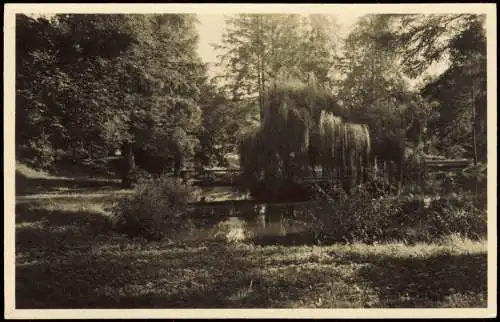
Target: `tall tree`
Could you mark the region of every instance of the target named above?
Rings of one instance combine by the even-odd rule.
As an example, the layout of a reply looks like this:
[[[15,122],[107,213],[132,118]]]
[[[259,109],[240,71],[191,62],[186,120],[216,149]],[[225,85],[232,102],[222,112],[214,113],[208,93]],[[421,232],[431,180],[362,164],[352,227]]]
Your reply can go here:
[[[332,63],[335,46],[334,38],[330,32],[336,27],[332,18],[318,15],[303,16],[299,15],[244,15],[231,16],[227,21],[227,28],[221,45],[215,47],[224,51],[220,62],[225,68],[225,75],[232,97],[239,98],[245,95],[257,94],[261,116],[263,120],[264,93],[280,78],[296,78],[303,81],[308,81],[310,73],[314,73],[318,83],[322,85],[327,83],[328,79],[327,75]]]
[[[352,31],[345,40],[342,69],[344,76],[340,83],[340,95],[344,106],[357,112],[360,118],[360,122],[368,125],[371,136],[373,156],[388,166],[389,178],[397,175],[398,183],[402,183],[407,156],[410,148],[421,154],[424,149],[424,136],[429,103],[411,89],[410,85],[402,70],[400,53],[395,48],[396,37],[394,36],[399,16],[395,15],[367,15],[360,18]],[[397,172],[391,169],[395,162]]]
[[[476,161],[484,161],[487,155],[486,150],[486,50],[485,15],[460,14],[458,15],[415,15],[405,16],[402,20],[402,28],[396,33],[404,60],[406,73],[410,75],[419,75],[432,64],[436,62],[448,61],[449,67],[442,75],[428,84],[423,89],[423,94],[440,101],[440,106],[436,111],[441,115],[436,122],[431,123],[432,130],[440,134],[441,140],[440,149],[451,156],[466,156],[471,157]]]
[[[178,170],[182,165],[184,157],[193,155],[194,147],[197,143],[197,130],[201,120],[201,111],[198,105],[201,84],[205,81],[205,67],[196,53],[198,37],[195,28],[196,19],[193,15],[57,15],[51,21],[42,19],[35,20],[25,16],[18,16],[17,44],[19,51],[17,81],[17,109],[24,113],[16,113],[19,138],[32,141],[44,137],[47,144],[64,149],[76,143],[88,149],[92,144],[104,147],[115,147],[125,141],[154,153],[176,160]],[[35,134],[30,126],[34,121],[37,125]],[[49,132],[49,138],[41,134]],[[132,166],[133,158],[127,158]]]
[[[86,15],[77,15],[81,19],[70,25],[70,16],[64,15],[56,16],[49,20],[44,18],[34,19],[24,15],[17,15],[16,45],[18,50],[16,76],[16,132],[18,139],[17,147],[28,146],[32,152],[47,152],[55,149],[68,149],[75,145],[84,145],[89,142],[99,142],[99,122],[105,111],[112,111],[116,105],[111,98],[116,87],[106,75],[110,70],[108,65],[120,55],[120,51],[125,50],[131,46],[132,40],[124,31],[117,28],[109,28],[112,22],[94,17],[87,16],[87,25],[82,18]],[[50,165],[52,159],[45,155],[46,164],[38,164],[44,166]],[[117,14],[114,24],[123,17]]]
[[[307,76],[314,73],[318,86],[325,87],[332,87],[331,72],[337,72],[339,62],[339,55],[340,45],[342,40],[337,33],[340,27],[334,16],[323,15],[319,14],[311,14],[304,18],[303,22],[305,29],[301,33],[299,38],[302,42],[303,51],[297,51],[298,57],[295,58],[300,59],[301,74]],[[309,80],[303,76],[298,79],[305,81]]]
[[[203,114],[201,129],[199,133],[200,148],[197,154],[197,158],[204,166],[227,166],[227,154],[236,152],[237,143],[241,133],[243,133],[254,127],[258,121],[259,117],[257,109],[255,109],[256,103],[254,99],[236,101],[229,99],[222,89],[219,88],[212,79],[212,82],[208,82],[202,89],[204,94],[201,101],[200,106]]]

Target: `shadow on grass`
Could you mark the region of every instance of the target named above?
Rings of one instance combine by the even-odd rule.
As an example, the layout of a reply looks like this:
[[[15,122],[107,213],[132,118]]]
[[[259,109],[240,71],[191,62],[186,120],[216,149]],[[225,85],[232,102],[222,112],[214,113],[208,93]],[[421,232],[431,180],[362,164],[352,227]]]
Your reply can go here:
[[[102,214],[96,212],[86,211],[69,211],[42,209],[23,204],[21,205],[16,205],[16,252],[21,252],[39,249],[59,253],[74,248],[87,249],[92,246],[93,240],[96,236],[108,233],[112,227],[110,219]]]
[[[29,178],[16,171],[16,178],[15,187],[17,196],[21,195],[45,193],[57,191],[60,189],[74,189],[72,190],[98,188],[101,190],[105,188],[120,188],[120,182],[114,179],[104,180],[89,179],[53,178]]]
[[[320,245],[321,243],[314,232],[304,231],[305,232],[289,233],[282,235],[259,235],[255,237],[251,240],[254,245],[259,246],[268,246],[272,245],[287,246],[305,246]]]
[[[78,228],[85,227],[91,227],[97,232],[103,229],[109,229],[110,220],[102,214],[96,212],[86,211],[69,211],[44,209],[32,206],[27,204],[16,205],[16,224],[30,222],[44,221],[46,225],[54,227],[61,226],[73,225]]]
[[[220,242],[146,242],[130,239],[113,233],[105,215],[87,211],[54,211],[21,205],[16,210],[16,308],[74,308],[260,308],[296,306],[299,299],[307,299],[311,303],[311,298],[323,297],[323,307],[400,307],[485,306],[486,282],[486,254],[439,254],[428,257],[394,256],[387,254],[366,254],[358,250],[331,252],[326,257],[294,259],[288,255],[299,248],[285,247],[237,247]],[[376,298],[375,303],[369,304],[356,286],[366,287]],[[453,294],[462,294],[468,298],[464,300],[448,300]]]
[[[214,268],[215,260],[214,256],[224,254],[223,248],[213,249],[213,254],[207,254],[206,251],[180,253],[178,252],[153,254],[145,252],[140,255],[126,252],[93,254],[86,252],[74,252],[58,260],[39,262],[33,265],[16,265],[16,308],[145,308],[222,307],[227,304],[225,297],[239,280],[223,285],[219,282],[224,278],[223,272]],[[208,274],[194,277],[189,274],[189,269],[199,269],[203,267],[214,270]],[[238,261],[226,256],[224,267],[234,264]]]
[[[356,277],[364,281],[370,287],[377,290],[380,303],[384,303],[384,307],[415,308],[435,307],[437,305],[457,307],[463,306],[468,307],[486,307],[486,301],[480,299],[487,294],[487,253],[465,254],[438,254],[425,258],[413,256],[405,257],[398,257],[382,255],[366,255],[351,253],[344,256],[338,256],[335,261],[339,263],[351,262],[362,265]],[[460,299],[453,300],[448,297],[459,294],[461,296],[470,296],[466,303],[460,303]],[[470,297],[478,300],[470,302]]]
[[[465,255],[441,255],[428,258],[405,259],[379,256],[371,258],[350,254],[331,262],[311,266],[298,272],[295,265],[272,265],[260,261],[252,250],[237,250],[226,245],[212,243],[206,249],[196,250],[187,245],[173,245],[170,249],[148,245],[157,253],[145,250],[95,253],[75,252],[60,259],[31,265],[18,265],[17,270],[17,308],[253,308],[276,308],[297,307],[297,300],[322,297],[325,302],[322,307],[438,307],[447,306],[457,307],[485,306],[484,302],[471,303],[471,299],[486,293],[486,258],[485,254]],[[375,304],[368,304],[358,286],[369,288],[378,299]],[[469,296],[466,303],[453,303],[445,298],[457,293]],[[266,258],[278,255],[277,251],[260,254]],[[351,271],[353,262],[360,268]],[[332,285],[328,290],[324,285]]]
[[[427,259],[367,258],[352,256],[337,263],[325,263],[297,271],[296,267],[279,264],[273,267],[263,262],[250,250],[236,250],[224,245],[213,244],[204,249],[194,251],[185,245],[173,245],[166,247],[147,246],[149,250],[106,252],[101,253],[75,252],[58,260],[52,260],[32,265],[18,265],[16,272],[16,298],[17,308],[246,308],[294,307],[299,299],[322,297],[328,300],[323,307],[440,307],[447,297],[458,292],[469,296],[486,293],[485,255],[439,256]],[[379,299],[375,305],[369,305],[362,299],[363,293],[354,290],[357,285],[365,285],[374,290]],[[354,274],[342,272],[351,265],[353,260],[363,265]],[[271,252],[260,255],[268,259],[275,255]],[[322,285],[332,284],[329,294]],[[460,303],[448,303],[443,306],[460,306]],[[405,293],[410,300],[404,299]]]
[[[293,298],[309,291],[301,281],[291,282],[277,275],[263,280],[261,273],[254,271],[261,266],[258,262],[249,262],[246,252],[239,252],[222,244],[212,244],[208,250],[190,251],[186,248],[182,251],[164,251],[156,254],[141,251],[141,255],[126,252],[94,254],[74,253],[58,260],[41,262],[31,265],[18,265],[16,271],[16,308],[57,308],[61,309],[78,308],[222,308],[249,307],[284,307],[283,301],[272,304],[273,300],[279,300],[280,295]],[[302,277],[314,281],[314,274],[306,274]]]

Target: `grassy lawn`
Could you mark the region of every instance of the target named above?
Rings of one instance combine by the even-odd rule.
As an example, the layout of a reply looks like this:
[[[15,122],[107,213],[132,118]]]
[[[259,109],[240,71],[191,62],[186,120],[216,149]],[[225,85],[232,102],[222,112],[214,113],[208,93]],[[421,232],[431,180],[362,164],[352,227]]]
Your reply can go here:
[[[112,180],[71,179],[31,173],[20,167],[16,173],[16,309],[41,308],[300,308],[477,307],[487,307],[486,268],[486,241],[475,242],[451,238],[448,243],[406,245],[397,243],[374,245],[361,244],[321,246],[300,245],[296,246],[277,245],[265,246],[250,242],[237,244],[207,239],[185,242],[170,240],[149,243],[142,239],[132,239],[113,231],[108,208],[121,196],[129,191],[119,189],[118,183]]]
[[[117,196],[110,194],[107,198],[81,197],[54,199],[49,198],[26,200],[16,206],[16,305],[17,309],[32,308],[264,308],[272,307],[293,308],[430,307],[486,307],[486,242],[451,240],[445,244],[419,244],[411,246],[400,244],[367,245],[363,244],[322,246],[258,246],[250,244],[231,244],[221,241],[180,242],[176,241],[147,242],[140,239],[131,239],[113,232],[106,209]]]

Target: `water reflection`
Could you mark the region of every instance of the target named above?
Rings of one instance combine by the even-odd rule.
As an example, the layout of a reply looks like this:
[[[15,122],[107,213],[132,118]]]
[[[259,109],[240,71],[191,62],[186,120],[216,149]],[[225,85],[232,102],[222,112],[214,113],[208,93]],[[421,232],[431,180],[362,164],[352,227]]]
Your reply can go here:
[[[294,209],[298,206],[293,207],[280,205],[250,204],[240,204],[238,205],[228,205],[224,207],[213,208],[205,207],[205,210],[201,207],[193,212],[193,216],[190,227],[179,233],[175,238],[179,240],[224,240],[228,242],[255,241],[260,241],[274,237],[279,237],[294,236],[302,233],[306,233],[309,226],[305,220],[299,220],[295,218],[300,218],[299,213],[306,211],[310,207],[302,206],[302,210]]]
[[[266,204],[251,200],[236,200],[223,202],[198,204],[191,212],[191,225],[173,237],[179,240],[225,240],[229,242],[249,241],[255,244],[284,244],[293,245],[318,243],[317,237],[313,232],[312,226],[316,222],[313,215],[318,204],[311,202],[276,204],[272,203]],[[440,198],[455,198],[453,194],[460,193],[464,197],[476,199],[479,206],[486,206],[485,198],[481,197],[487,183],[478,179],[470,178],[460,175],[452,176],[452,180],[446,180],[438,176],[433,180],[429,180],[426,184],[433,189],[426,189],[417,195],[411,195],[412,198],[423,199],[424,208],[427,208],[432,200]]]

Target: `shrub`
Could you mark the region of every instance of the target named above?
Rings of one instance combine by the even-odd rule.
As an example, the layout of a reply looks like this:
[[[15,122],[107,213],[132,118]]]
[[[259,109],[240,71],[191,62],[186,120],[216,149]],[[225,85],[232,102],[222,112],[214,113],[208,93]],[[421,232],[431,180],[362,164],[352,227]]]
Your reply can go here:
[[[40,137],[30,140],[27,148],[25,152],[25,158],[29,161],[30,165],[39,170],[52,170],[54,163],[56,160],[56,152],[52,145],[47,136],[40,136]]]
[[[132,170],[129,170],[122,179],[123,181],[124,187],[128,188],[133,187],[137,184],[144,183],[152,180],[153,179],[153,175],[141,168],[137,166]]]
[[[368,242],[381,241],[385,239],[389,239],[393,227],[402,212],[401,208],[391,200],[386,198],[382,199],[370,198],[366,196],[350,197],[345,196],[336,199],[334,205],[331,200],[327,206],[317,213],[317,222],[320,233],[327,242]]]
[[[132,182],[139,184],[146,183],[152,180],[153,179],[153,175],[148,172],[140,167],[136,167],[134,170],[129,173]]]
[[[356,190],[354,195],[348,196],[337,192],[335,199],[324,200],[318,204],[318,208],[314,215],[316,224],[314,230],[322,236],[325,242],[382,242],[386,241],[427,242],[436,242],[447,236],[454,234],[471,239],[477,239],[486,236],[486,213],[475,206],[472,200],[458,197],[432,201],[426,206],[423,199],[411,196],[395,198],[387,196],[375,199],[366,189],[361,188]]]
[[[444,236],[453,234],[457,234],[463,237],[474,239],[478,239],[486,235],[487,227],[487,215],[486,211],[477,208],[473,200],[467,199],[459,196],[455,198],[442,198],[431,201],[427,209],[425,209],[425,221],[429,230],[433,236]]]
[[[195,198],[194,193],[191,187],[182,184],[179,180],[165,176],[156,179],[152,179],[147,181],[139,182],[136,186],[133,194],[120,200],[114,210],[115,214],[115,227],[120,231],[132,236],[142,236],[150,240],[158,240],[163,238],[167,233],[171,233],[182,228],[189,221],[187,217],[187,204]]]
[[[363,194],[370,197],[376,198],[385,197],[383,196],[393,195],[397,194],[398,190],[397,183],[395,182],[388,182],[387,178],[381,177],[377,177],[364,184],[358,186],[353,189],[353,194],[358,195]]]

